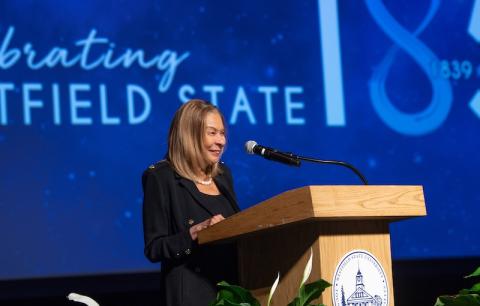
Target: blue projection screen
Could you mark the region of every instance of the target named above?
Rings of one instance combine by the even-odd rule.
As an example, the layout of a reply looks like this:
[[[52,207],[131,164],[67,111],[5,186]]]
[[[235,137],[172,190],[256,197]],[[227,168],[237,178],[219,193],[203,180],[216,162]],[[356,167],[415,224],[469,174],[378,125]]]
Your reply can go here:
[[[245,154],[242,146],[247,140],[306,156],[347,161],[358,167],[374,185],[424,185],[428,216],[392,224],[392,250],[395,259],[411,259],[480,256],[478,216],[480,199],[478,190],[480,162],[480,1],[378,1],[372,0],[260,1],[1,1],[0,10],[0,279],[10,279],[157,270],[143,256],[141,173],[165,154],[169,120],[182,102],[194,97],[206,99],[219,106],[229,123],[229,145],[223,158],[232,170],[240,204],[245,208],[284,191],[306,185],[361,184],[360,180],[345,168],[306,164],[296,169]]]

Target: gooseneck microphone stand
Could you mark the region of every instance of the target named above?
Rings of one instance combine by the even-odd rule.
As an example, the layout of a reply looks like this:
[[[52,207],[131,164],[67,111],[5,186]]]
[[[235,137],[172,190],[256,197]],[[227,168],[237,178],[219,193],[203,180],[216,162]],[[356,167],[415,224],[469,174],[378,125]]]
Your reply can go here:
[[[310,162],[318,163],[323,164],[330,164],[342,166],[347,168],[354,172],[359,178],[360,178],[364,185],[368,185],[368,182],[363,174],[356,168],[352,165],[346,162],[341,161],[329,160],[323,160],[314,158],[306,157],[299,156],[291,153],[282,153],[290,157],[298,160],[302,160]]]

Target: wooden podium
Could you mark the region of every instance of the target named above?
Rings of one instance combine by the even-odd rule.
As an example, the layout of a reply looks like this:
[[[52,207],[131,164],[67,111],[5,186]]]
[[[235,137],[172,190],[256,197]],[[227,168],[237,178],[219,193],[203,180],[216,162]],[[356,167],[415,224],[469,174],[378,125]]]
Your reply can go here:
[[[394,305],[391,252],[390,247],[389,222],[412,217],[426,215],[422,186],[307,186],[285,192],[249,208],[199,233],[198,239],[200,244],[229,240],[237,241],[239,248],[240,285],[252,291],[262,305],[266,305],[269,290],[279,271],[281,279],[272,301],[273,306],[285,306],[296,296],[311,249],[313,250],[313,268],[308,283],[321,278],[331,283],[336,267],[343,256],[352,250],[359,249],[367,250],[377,258],[385,271],[388,284],[389,305]],[[328,305],[332,305],[331,291],[329,287],[322,295],[318,302]]]

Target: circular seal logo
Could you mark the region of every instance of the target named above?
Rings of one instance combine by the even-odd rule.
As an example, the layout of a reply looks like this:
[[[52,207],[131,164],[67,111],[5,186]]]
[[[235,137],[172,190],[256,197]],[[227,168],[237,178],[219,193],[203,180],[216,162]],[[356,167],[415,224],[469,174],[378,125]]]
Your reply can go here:
[[[389,306],[388,289],[386,275],[380,263],[372,254],[365,250],[353,250],[346,254],[340,261],[334,273],[332,288],[332,298],[334,306],[354,306],[358,305],[385,306]]]

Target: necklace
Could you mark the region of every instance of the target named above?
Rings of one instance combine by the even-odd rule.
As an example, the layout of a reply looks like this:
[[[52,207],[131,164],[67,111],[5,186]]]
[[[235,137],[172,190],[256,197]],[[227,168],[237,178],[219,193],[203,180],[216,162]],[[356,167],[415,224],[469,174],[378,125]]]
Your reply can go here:
[[[210,177],[206,180],[195,180],[196,183],[203,185],[210,185],[213,181],[212,177]]]

